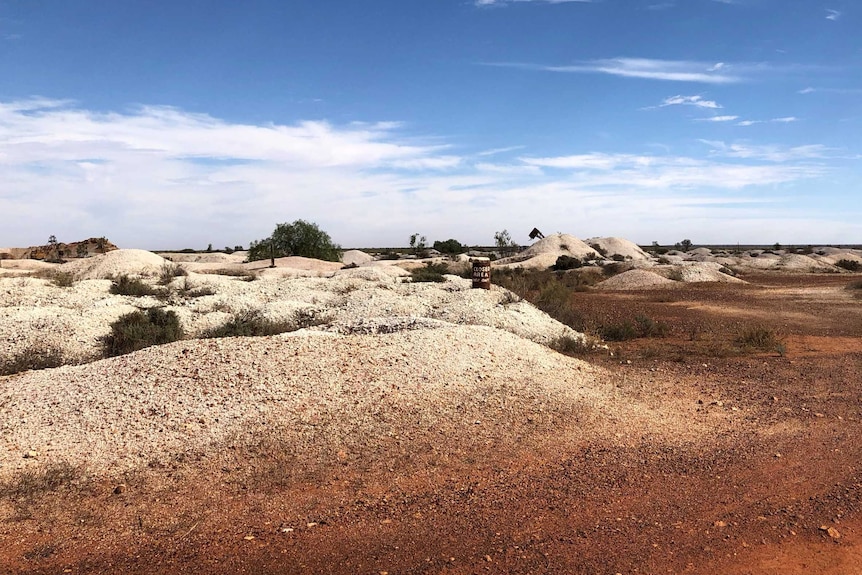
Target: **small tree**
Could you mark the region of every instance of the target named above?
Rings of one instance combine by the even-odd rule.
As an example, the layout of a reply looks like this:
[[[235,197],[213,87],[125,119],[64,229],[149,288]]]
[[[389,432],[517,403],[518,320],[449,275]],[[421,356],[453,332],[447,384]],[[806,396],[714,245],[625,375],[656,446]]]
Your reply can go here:
[[[80,258],[84,258],[88,256],[88,246],[86,242],[79,242],[76,246],[76,257]]]
[[[213,248],[211,243],[209,243],[207,248],[206,251],[207,253],[211,253],[213,252]]]
[[[278,224],[270,237],[251,243],[248,250],[248,261],[253,261],[290,256],[299,256],[330,261],[341,261],[341,246],[334,243],[328,233],[324,232],[314,223],[299,219],[290,224],[286,223]]]
[[[505,229],[500,232],[495,232],[494,237],[495,245],[503,254],[515,252],[519,246],[512,239],[508,231]]]
[[[680,251],[687,252],[691,250],[693,245],[690,239],[685,239],[675,244],[675,248]]]
[[[424,255],[427,248],[427,240],[425,235],[421,236],[417,233],[410,235],[410,246],[411,252],[415,255],[419,256]]]

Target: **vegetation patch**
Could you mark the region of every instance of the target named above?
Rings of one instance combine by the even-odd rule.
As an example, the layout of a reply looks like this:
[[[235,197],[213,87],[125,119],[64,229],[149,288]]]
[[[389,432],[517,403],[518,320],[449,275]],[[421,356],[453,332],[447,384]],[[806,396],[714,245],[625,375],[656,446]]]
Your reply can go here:
[[[47,369],[59,367],[66,363],[64,354],[61,348],[56,347],[49,345],[43,345],[33,344],[14,355],[0,359],[0,376],[19,373],[30,370],[34,370]]]
[[[289,320],[275,321],[265,317],[260,310],[247,310],[235,313],[229,321],[219,327],[213,328],[205,332],[202,337],[207,338],[239,337],[269,336],[294,331],[327,323],[327,320],[313,310],[307,309],[300,309],[295,312]]]
[[[783,354],[784,344],[773,330],[762,326],[744,327],[739,333],[735,340],[736,344],[745,349],[752,350],[757,350],[766,352],[777,351]]]
[[[446,281],[444,275],[450,273],[449,266],[445,263],[438,263],[426,262],[425,266],[411,270],[411,278],[413,282],[435,282],[440,283]]]
[[[166,311],[160,308],[151,308],[145,312],[140,310],[122,316],[111,324],[111,333],[104,338],[105,355],[110,356],[117,356],[133,352],[147,347],[169,343],[179,340],[185,336],[177,315],[171,310]]]
[[[585,338],[581,338],[570,336],[562,336],[551,343],[550,347],[555,350],[566,355],[577,356],[584,356],[596,350],[594,343]]]
[[[161,266],[159,274],[159,284],[165,286],[169,284],[177,277],[187,276],[188,272],[181,266],[172,262],[166,262]]]
[[[858,261],[846,259],[841,259],[835,264],[836,266],[853,272],[862,271],[862,265]]]
[[[148,296],[159,296],[163,294],[163,291],[148,284],[141,279],[136,277],[130,276],[126,274],[122,274],[112,279],[112,284],[109,290],[111,294],[139,297]]]

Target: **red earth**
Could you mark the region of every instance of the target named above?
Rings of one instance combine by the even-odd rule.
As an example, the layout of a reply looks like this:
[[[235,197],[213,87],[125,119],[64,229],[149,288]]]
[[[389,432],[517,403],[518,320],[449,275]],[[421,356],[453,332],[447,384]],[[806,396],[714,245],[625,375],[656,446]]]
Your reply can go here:
[[[610,344],[610,350],[583,358],[609,369],[611,378],[648,403],[689,402],[700,419],[738,410],[741,414],[711,447],[700,444],[669,446],[644,438],[639,445],[627,448],[607,439],[574,442],[564,429],[553,436],[457,452],[445,462],[429,466],[420,458],[386,465],[387,453],[372,454],[378,464],[366,467],[346,459],[321,466],[312,473],[279,475],[265,453],[203,456],[110,481],[70,482],[53,490],[0,498],[0,573],[306,573],[433,574],[511,573],[624,574],[641,573],[836,574],[862,573],[862,413],[862,299],[848,286],[850,275],[761,275],[744,277],[750,285],[692,285],[671,289],[625,292],[576,292],[571,299],[589,327],[646,316],[667,326],[667,334]],[[737,340],[754,326],[776,337],[771,347],[750,350]]]

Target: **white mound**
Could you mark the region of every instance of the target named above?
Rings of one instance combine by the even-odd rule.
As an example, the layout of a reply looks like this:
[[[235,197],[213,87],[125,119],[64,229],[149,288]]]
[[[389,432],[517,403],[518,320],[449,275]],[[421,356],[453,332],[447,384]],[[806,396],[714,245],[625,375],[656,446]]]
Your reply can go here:
[[[363,265],[374,261],[374,257],[360,250],[348,250],[343,253],[342,261],[345,265],[349,265],[353,264],[358,265]]]
[[[161,268],[167,261],[160,256],[146,250],[134,249],[118,249],[105,254],[101,254],[88,258],[79,259],[62,265],[60,270],[73,273],[77,279],[107,279],[119,274],[124,274],[144,276],[153,276],[158,274]]]
[[[333,272],[344,267],[344,264],[340,262],[333,262],[298,256],[290,256],[275,259],[276,268],[289,268],[295,270],[300,270],[314,272]],[[267,259],[242,264],[247,270],[263,270],[270,269],[271,260]]]
[[[615,255],[620,256],[628,260],[648,260],[652,257],[645,252],[635,243],[622,238],[612,237],[605,237],[601,238],[590,238],[584,242],[591,246],[598,246],[597,251],[604,252],[606,257],[611,258]]]
[[[501,267],[547,268],[554,264],[559,256],[565,255],[585,259],[603,259],[592,247],[576,237],[566,234],[553,234],[540,240],[525,250],[511,257],[497,260],[493,266]]]
[[[199,337],[207,330],[223,324],[235,313],[256,310],[275,321],[294,322],[299,312],[318,330],[349,334],[364,321],[392,317],[423,318],[454,324],[484,325],[499,328],[546,345],[563,336],[583,337],[526,302],[517,301],[509,292],[495,286],[492,290],[472,290],[471,281],[451,275],[445,283],[413,283],[401,281],[406,272],[399,267],[374,267],[339,270],[325,274],[288,268],[265,269],[257,281],[246,281],[241,277],[191,273],[187,277],[176,278],[170,286],[174,291],[164,302],[152,297],[121,296],[108,293],[111,283],[108,279],[79,281],[70,287],[59,287],[44,278],[0,278],[0,357],[13,357],[33,346],[45,345],[61,350],[66,362],[84,361],[101,354],[103,337],[111,332],[110,324],[124,314],[139,308],[162,307],[176,313],[188,337]],[[308,274],[314,277],[283,278],[266,276],[266,272]],[[196,290],[210,293],[195,296]]]
[[[662,287],[676,284],[676,282],[654,272],[642,269],[633,269],[612,277],[598,284],[597,287],[601,289],[614,290],[627,290],[646,289],[658,287]]]

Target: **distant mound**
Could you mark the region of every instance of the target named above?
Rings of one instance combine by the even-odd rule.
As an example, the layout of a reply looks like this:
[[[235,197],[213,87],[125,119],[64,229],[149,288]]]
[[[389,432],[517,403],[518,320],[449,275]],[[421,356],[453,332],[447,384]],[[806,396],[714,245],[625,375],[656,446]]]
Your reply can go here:
[[[350,264],[360,265],[367,264],[374,261],[374,257],[360,250],[348,250],[343,253],[342,262],[346,265],[352,265]]]
[[[601,238],[590,238],[585,242],[601,254],[608,258],[613,258],[613,256],[617,256],[627,260],[650,260],[651,256],[645,252],[635,243],[622,238],[612,237],[605,237]]]
[[[662,287],[675,284],[676,282],[654,272],[642,269],[633,269],[612,277],[598,284],[597,287],[601,289],[614,290],[626,290],[647,289],[655,287]]]
[[[151,276],[157,275],[167,260],[149,251],[137,249],[117,249],[107,253],[66,263],[62,266],[61,270],[73,273],[79,279],[104,279],[113,277],[120,274]]]

